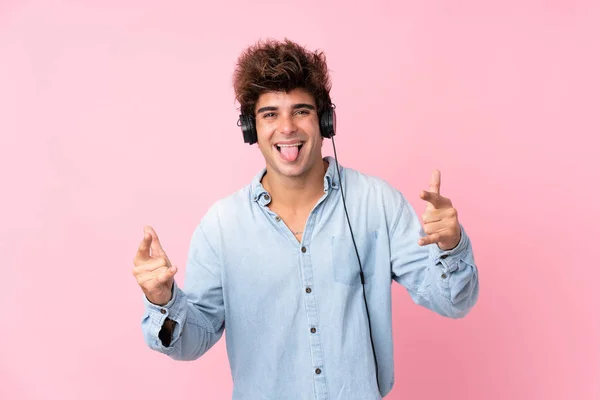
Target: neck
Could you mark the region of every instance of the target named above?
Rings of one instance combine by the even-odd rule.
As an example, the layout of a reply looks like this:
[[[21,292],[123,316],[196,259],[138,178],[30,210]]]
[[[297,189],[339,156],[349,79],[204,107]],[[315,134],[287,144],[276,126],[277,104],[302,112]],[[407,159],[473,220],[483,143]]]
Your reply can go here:
[[[328,164],[324,159],[308,172],[305,176],[292,178],[270,173],[267,167],[267,173],[264,177],[262,183],[265,188],[270,194],[272,199],[271,206],[279,207],[283,207],[287,209],[296,210],[312,206],[322,195],[324,191],[324,187],[323,180]]]

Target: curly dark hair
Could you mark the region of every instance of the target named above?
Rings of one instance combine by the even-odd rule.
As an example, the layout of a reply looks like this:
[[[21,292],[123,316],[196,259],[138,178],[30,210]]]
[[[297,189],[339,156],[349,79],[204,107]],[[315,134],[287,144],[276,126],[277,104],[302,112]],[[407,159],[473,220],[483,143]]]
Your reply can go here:
[[[260,41],[249,47],[239,56],[233,78],[233,85],[236,99],[240,104],[240,111],[245,114],[254,116],[256,104],[261,93],[273,91],[288,91],[298,88],[302,88],[314,96],[318,113],[331,104],[330,94],[331,86],[325,55],[322,51],[310,52],[298,44],[286,39],[279,41],[269,39],[265,41]]]

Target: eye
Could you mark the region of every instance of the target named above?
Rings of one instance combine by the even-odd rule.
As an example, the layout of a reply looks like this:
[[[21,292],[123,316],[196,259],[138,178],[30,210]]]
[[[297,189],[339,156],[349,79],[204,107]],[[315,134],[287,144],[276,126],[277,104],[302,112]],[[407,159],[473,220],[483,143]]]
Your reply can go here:
[[[299,114],[306,115],[310,113],[308,110],[304,109],[302,110],[297,110],[297,112],[295,113]]]
[[[275,116],[276,114],[272,112],[268,112],[270,113],[265,113],[263,114],[263,118],[271,118]]]

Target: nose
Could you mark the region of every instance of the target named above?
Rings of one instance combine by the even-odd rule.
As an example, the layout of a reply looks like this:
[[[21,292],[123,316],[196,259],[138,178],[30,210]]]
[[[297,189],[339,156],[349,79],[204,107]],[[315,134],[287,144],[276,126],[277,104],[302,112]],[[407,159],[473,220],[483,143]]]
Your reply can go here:
[[[279,129],[280,133],[285,134],[290,134],[296,132],[297,128],[292,115],[285,113],[280,116],[279,121]]]

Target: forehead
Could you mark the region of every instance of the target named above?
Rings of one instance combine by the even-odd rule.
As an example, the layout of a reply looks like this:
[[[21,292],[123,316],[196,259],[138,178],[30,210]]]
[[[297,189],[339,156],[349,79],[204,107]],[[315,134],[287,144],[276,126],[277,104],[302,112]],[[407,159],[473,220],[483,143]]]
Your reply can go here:
[[[304,89],[297,88],[288,92],[280,91],[271,91],[260,94],[256,104],[256,109],[267,106],[272,106],[281,108],[290,107],[295,104],[302,103],[316,105],[314,97]]]

